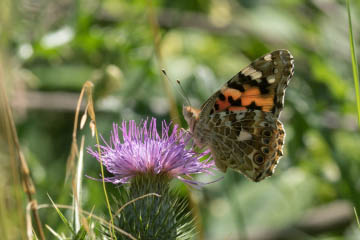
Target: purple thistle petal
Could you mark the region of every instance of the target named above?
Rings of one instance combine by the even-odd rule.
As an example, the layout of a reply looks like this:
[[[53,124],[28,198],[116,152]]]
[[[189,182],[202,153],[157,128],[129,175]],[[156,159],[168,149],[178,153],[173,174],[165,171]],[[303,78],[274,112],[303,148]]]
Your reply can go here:
[[[194,150],[194,146],[191,142],[191,135],[187,132],[180,128],[175,124],[171,132],[170,128],[171,124],[167,124],[164,120],[162,123],[161,137],[156,129],[156,119],[152,117],[151,121],[146,120],[142,122],[137,127],[135,121],[131,120],[128,123],[123,121],[120,128],[117,124],[113,124],[113,130],[111,134],[110,142],[108,143],[102,138],[104,145],[100,145],[100,149],[102,162],[108,171],[115,176],[106,178],[104,180],[116,184],[120,184],[127,183],[133,177],[139,174],[146,174],[151,173],[156,174],[165,174],[170,177],[177,178],[186,183],[198,187],[204,184],[191,179],[190,174],[207,173],[211,173],[210,170],[214,169],[214,164],[210,158],[209,151],[198,153]],[[98,152],[88,148],[88,153],[100,161]],[[122,134],[122,142],[119,136],[119,128]],[[204,161],[200,161],[203,157]]]

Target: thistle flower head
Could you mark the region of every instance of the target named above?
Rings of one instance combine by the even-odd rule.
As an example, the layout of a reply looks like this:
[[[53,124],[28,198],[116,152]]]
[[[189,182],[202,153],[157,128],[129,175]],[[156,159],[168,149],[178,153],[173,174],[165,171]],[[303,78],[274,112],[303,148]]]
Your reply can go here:
[[[159,175],[164,175],[170,178],[177,178],[189,184],[197,186],[202,183],[189,179],[191,174],[196,174],[205,172],[208,173],[213,166],[213,162],[209,159],[207,151],[200,153],[195,152],[192,144],[190,144],[191,137],[186,131],[179,129],[178,125],[174,124],[173,129],[169,129],[171,125],[163,121],[161,135],[157,132],[156,119],[152,118],[150,121],[146,120],[138,125],[132,120],[128,122],[123,121],[121,127],[116,124],[113,125],[110,142],[108,143],[104,141],[104,145],[100,145],[101,160],[98,152],[89,148],[88,152],[104,165],[108,171],[115,176],[104,179],[115,184],[127,183],[135,176],[148,174]],[[122,134],[122,139],[119,135],[119,128]],[[201,161],[199,160],[206,156],[205,160]]]

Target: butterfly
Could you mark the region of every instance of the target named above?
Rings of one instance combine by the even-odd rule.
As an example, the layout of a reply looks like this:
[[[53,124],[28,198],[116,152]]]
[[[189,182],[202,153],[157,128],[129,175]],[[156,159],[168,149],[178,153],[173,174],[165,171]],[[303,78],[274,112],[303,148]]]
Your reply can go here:
[[[225,173],[228,167],[241,173],[253,181],[258,182],[273,174],[282,155],[285,136],[285,130],[279,119],[280,114],[284,106],[285,91],[294,72],[294,62],[293,57],[288,50],[276,50],[257,59],[234,76],[217,91],[198,109],[188,106],[183,106],[183,115],[189,126],[189,130],[193,137],[195,144],[202,148],[208,146],[218,168]]]

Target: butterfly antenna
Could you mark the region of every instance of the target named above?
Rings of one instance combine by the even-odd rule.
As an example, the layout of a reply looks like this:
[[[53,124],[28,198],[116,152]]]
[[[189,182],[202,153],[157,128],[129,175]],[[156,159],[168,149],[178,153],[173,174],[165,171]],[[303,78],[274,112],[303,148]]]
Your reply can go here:
[[[181,90],[181,92],[180,92],[183,97],[185,98],[188,103],[188,104],[191,108],[191,104],[190,101],[183,88],[181,84],[180,80],[176,80],[176,81],[179,86]]]
[[[181,90],[180,92],[178,89],[179,88],[176,88],[179,94],[187,101],[189,106],[191,106],[190,100],[189,99],[185,93],[185,92],[179,80],[176,80],[176,81],[179,86]],[[161,70],[167,80],[173,84],[172,80],[171,82],[170,80],[165,70],[166,69],[163,69]]]

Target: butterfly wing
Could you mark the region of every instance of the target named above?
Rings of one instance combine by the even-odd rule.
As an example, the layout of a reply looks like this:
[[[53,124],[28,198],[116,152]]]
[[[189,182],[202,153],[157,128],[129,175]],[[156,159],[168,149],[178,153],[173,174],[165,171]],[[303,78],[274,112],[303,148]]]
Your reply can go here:
[[[283,154],[282,150],[285,134],[282,123],[278,119],[284,104],[284,98],[285,90],[293,74],[294,65],[292,56],[288,50],[277,50],[259,58],[246,67],[233,77],[218,91],[214,94],[202,105],[201,111],[188,106],[183,108],[184,116],[188,123],[198,146],[209,146],[216,164],[219,169],[225,172],[228,167],[240,172],[254,181],[259,181],[272,174],[280,158]]]
[[[284,98],[285,90],[293,74],[294,69],[293,58],[289,51],[285,50],[276,50],[257,59],[234,76],[218,91],[209,98],[203,105],[201,109],[200,119],[217,112],[226,111],[226,110],[233,111],[262,110],[261,111],[273,113],[275,117],[279,117],[281,111],[284,105]]]
[[[271,112],[266,112],[258,110],[253,111],[221,112],[215,113],[210,116],[208,124],[209,131],[206,137],[208,145],[211,151],[217,167],[225,173],[228,167],[240,172],[252,180],[257,182],[267,177],[272,175],[278,163],[279,159],[283,154],[282,150],[284,141],[285,133],[281,122],[277,120]]]

